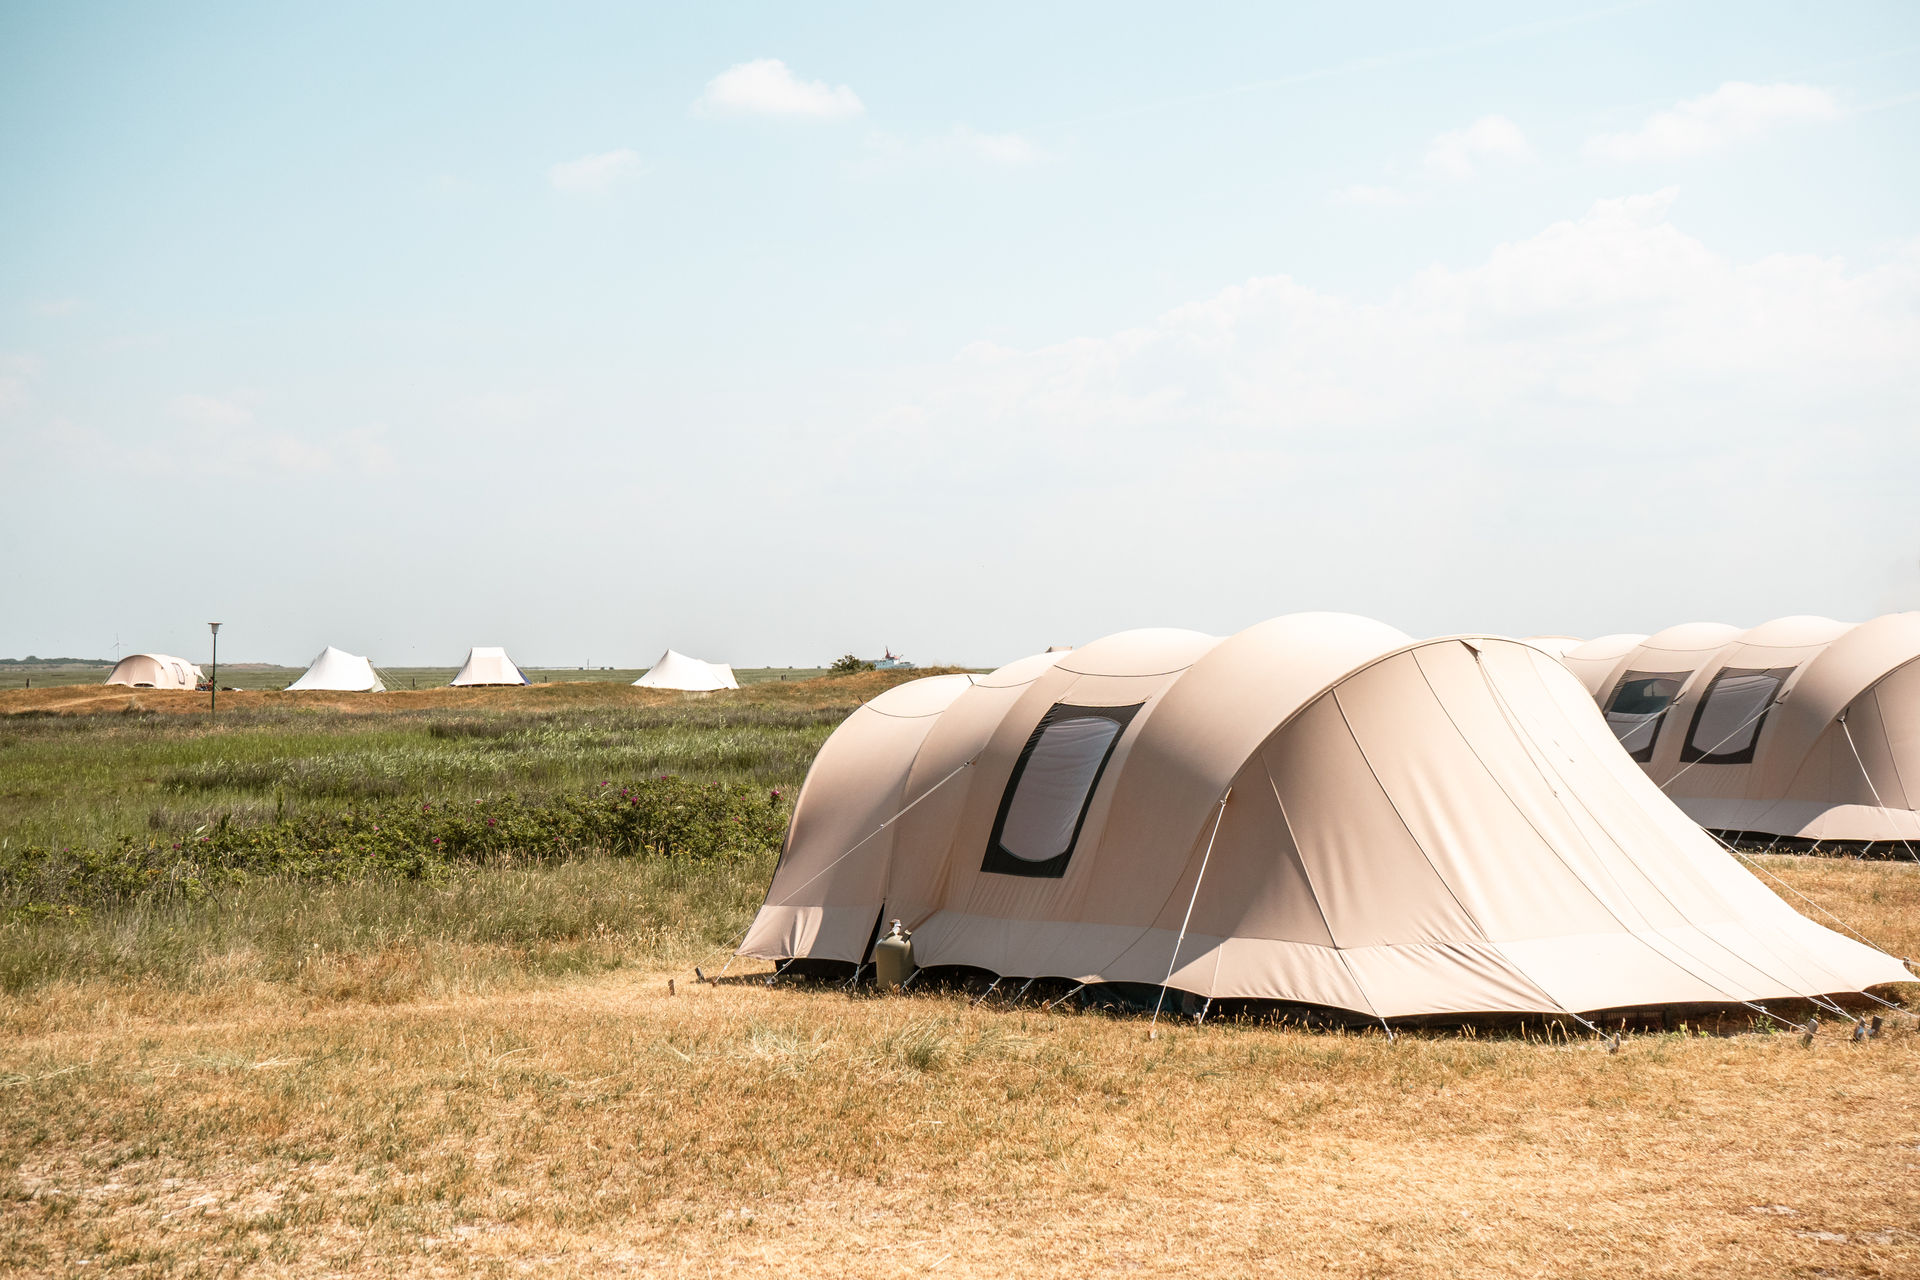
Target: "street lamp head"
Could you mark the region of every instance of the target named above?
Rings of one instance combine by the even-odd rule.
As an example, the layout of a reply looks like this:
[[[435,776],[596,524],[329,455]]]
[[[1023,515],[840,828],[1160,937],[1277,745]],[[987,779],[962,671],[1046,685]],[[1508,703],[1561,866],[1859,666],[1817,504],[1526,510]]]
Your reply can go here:
[[[220,628],[223,624],[219,622],[210,622],[209,625],[212,632],[217,635]]]

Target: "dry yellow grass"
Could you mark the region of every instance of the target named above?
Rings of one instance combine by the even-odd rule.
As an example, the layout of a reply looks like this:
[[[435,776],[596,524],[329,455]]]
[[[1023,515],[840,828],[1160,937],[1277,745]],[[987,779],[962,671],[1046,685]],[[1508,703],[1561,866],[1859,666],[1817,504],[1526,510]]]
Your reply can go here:
[[[1588,1042],[1312,1034],[1252,1025],[1179,1026],[1150,1042],[1141,1020],[975,1006],[943,994],[880,998],[751,983],[701,987],[661,970],[408,999],[407,949],[388,944],[345,981],[260,983],[240,956],[221,975],[216,956],[189,990],[98,984],[46,988],[0,1007],[0,1268],[15,1274],[385,1274],[1182,1275],[1920,1275],[1920,1040],[1905,1022],[1863,1046],[1827,1037],[1641,1035],[1612,1057]],[[1920,923],[1920,867],[1772,858],[1767,867],[1862,926],[1913,938]]]

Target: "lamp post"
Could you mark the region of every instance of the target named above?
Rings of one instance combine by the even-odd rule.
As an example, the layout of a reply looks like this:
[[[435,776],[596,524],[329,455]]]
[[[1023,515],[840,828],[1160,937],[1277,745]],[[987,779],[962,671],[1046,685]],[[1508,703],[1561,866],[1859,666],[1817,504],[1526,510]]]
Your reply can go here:
[[[218,622],[209,623],[212,636],[212,675],[210,691],[210,713],[217,713],[218,670],[217,661],[217,639],[219,630],[222,624]]]

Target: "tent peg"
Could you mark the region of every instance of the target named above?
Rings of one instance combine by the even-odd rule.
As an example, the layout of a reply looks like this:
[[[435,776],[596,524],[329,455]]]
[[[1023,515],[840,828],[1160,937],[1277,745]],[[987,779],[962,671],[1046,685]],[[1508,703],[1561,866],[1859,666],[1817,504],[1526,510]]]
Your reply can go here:
[[[1881,1016],[1875,1014],[1871,1019],[1870,1025],[1867,1034],[1869,1038],[1878,1038],[1881,1032],[1883,1024],[1883,1020]]]
[[[1000,976],[996,976],[985,990],[970,1003],[976,1006],[984,1002],[993,992],[1002,980]]]
[[[1819,1021],[1817,1015],[1810,1016],[1803,1028],[1802,1047],[1810,1047],[1819,1029]]]

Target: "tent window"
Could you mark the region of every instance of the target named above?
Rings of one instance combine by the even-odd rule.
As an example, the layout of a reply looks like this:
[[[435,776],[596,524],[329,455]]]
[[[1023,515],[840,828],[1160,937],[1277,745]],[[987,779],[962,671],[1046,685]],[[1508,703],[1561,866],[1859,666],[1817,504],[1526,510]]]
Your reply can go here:
[[[1057,878],[1063,875],[1103,772],[1121,733],[1140,707],[1082,707],[1056,703],[1034,729],[1014,767],[1000,805],[982,871],[1042,878]]]
[[[1635,760],[1643,763],[1651,760],[1658,733],[1671,704],[1690,673],[1629,671],[1616,686],[1605,708],[1605,717],[1621,744]]]
[[[1751,763],[1759,731],[1784,682],[1793,673],[1794,667],[1767,669],[1725,668],[1714,676],[1694,714],[1681,755],[1682,763],[1738,764]]]

